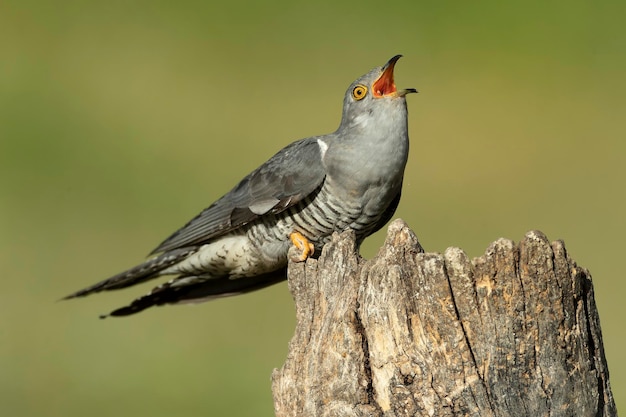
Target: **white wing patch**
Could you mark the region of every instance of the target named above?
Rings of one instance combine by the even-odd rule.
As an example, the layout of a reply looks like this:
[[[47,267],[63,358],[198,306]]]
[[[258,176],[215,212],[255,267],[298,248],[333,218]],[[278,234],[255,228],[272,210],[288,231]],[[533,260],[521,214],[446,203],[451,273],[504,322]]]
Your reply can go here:
[[[321,158],[323,159],[328,148],[328,144],[322,140],[321,139],[317,139],[318,144],[320,149],[321,154]]]
[[[251,212],[258,215],[262,215],[266,213],[278,204],[280,200],[272,198],[265,200],[257,201],[250,205],[249,208]]]

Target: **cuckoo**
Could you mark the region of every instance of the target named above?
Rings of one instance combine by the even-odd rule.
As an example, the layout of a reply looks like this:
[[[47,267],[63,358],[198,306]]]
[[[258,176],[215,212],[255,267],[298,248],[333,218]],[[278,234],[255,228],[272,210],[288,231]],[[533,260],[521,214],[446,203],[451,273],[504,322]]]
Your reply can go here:
[[[409,148],[406,94],[418,92],[413,88],[397,90],[394,81],[394,67],[401,55],[396,55],[381,67],[375,68],[352,83],[345,94],[341,123],[334,133],[302,139],[288,145],[247,176],[233,188],[164,241],[151,253],[152,258],[112,277],[69,295],[65,299],[85,296],[96,292],[120,289],[166,275],[173,277],[127,305],[110,312],[110,316],[125,316],[139,312],[151,306],[205,301],[221,297],[240,294],[259,289],[286,279],[288,260],[304,261],[309,257],[318,255],[333,233],[353,229],[358,244],[389,221],[399,203]]]

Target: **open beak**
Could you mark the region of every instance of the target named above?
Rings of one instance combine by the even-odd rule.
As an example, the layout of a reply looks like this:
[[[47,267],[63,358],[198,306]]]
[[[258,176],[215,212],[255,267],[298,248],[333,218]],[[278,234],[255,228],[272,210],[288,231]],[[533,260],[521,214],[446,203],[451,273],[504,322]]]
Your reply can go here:
[[[372,85],[372,90],[374,98],[391,97],[402,97],[410,93],[417,93],[417,89],[411,88],[397,91],[394,81],[394,76],[393,72],[396,63],[403,55],[396,55],[389,60],[382,68],[382,73]]]

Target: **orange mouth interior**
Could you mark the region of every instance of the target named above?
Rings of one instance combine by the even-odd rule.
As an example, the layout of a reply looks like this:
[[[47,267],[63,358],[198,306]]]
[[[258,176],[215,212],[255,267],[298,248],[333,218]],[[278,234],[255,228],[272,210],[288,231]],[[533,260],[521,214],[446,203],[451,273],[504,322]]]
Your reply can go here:
[[[394,82],[393,71],[395,63],[391,63],[385,70],[377,80],[372,84],[373,90],[373,95],[378,98],[386,96],[392,94],[396,93],[396,87]]]

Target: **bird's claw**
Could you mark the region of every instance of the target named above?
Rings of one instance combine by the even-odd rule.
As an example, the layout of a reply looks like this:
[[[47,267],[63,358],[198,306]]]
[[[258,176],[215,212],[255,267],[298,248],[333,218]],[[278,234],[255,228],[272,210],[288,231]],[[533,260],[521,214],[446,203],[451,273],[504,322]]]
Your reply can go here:
[[[315,249],[314,245],[304,236],[298,232],[293,232],[289,237],[291,241],[295,247],[301,253],[297,254],[291,254],[290,258],[294,262],[304,262],[308,257],[314,253]]]

